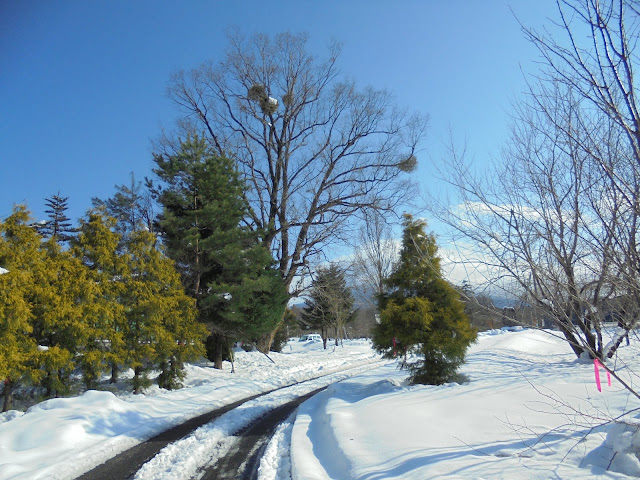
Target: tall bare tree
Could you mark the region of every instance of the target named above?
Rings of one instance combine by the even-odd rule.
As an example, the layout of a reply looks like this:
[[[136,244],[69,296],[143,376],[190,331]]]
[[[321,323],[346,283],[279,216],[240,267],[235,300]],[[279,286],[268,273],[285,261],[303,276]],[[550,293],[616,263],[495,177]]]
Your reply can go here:
[[[522,30],[539,50],[548,67],[540,76],[545,83],[556,82],[572,90],[592,119],[599,118],[599,125],[606,125],[606,138],[598,142],[590,135],[576,135],[570,130],[565,132],[595,166],[596,175],[602,179],[602,186],[597,189],[599,196],[594,204],[597,213],[611,216],[613,221],[603,224],[604,232],[611,241],[609,258],[621,282],[626,285],[627,296],[638,304],[638,275],[640,264],[637,248],[637,236],[640,190],[640,108],[634,74],[637,63],[636,45],[639,37],[640,15],[638,2],[631,0],[557,0],[559,35],[552,35],[547,31],[541,33],[530,27]],[[625,311],[633,322],[637,316]]]
[[[572,129],[576,136],[589,134],[596,143],[607,141],[604,130],[595,124],[584,125],[578,105],[567,91],[556,91],[554,97],[535,97],[535,104],[521,104],[509,145],[504,150],[502,160],[487,177],[474,176],[469,166],[454,151],[448,179],[459,187],[460,202],[454,208],[440,211],[441,218],[455,227],[458,234],[467,241],[467,252],[474,252],[469,257],[480,263],[487,282],[514,292],[528,304],[536,306],[552,318],[578,357],[584,352],[601,358],[605,352],[600,327],[606,307],[612,308],[612,300],[625,293],[613,261],[613,245],[620,212],[603,204],[601,196],[608,183],[590,159],[565,132]]]
[[[463,243],[471,263],[484,274],[487,282],[517,293],[525,303],[552,320],[577,356],[603,359],[613,355],[621,340],[640,315],[640,266],[637,248],[640,182],[640,126],[633,75],[635,64],[634,47],[638,39],[638,11],[635,4],[622,0],[557,0],[559,23],[543,34],[523,27],[525,33],[538,48],[546,62],[546,69],[530,81],[528,94],[517,106],[511,138],[494,170],[487,175],[477,175],[461,153],[452,148],[446,179],[457,187],[458,196],[452,207],[434,203],[434,211],[453,228],[458,241]],[[612,339],[604,338],[602,324],[607,317],[619,319],[623,329]],[[612,372],[635,395],[640,397],[628,380]],[[560,33],[566,36],[564,41],[557,38]]]
[[[426,130],[428,118],[399,109],[390,93],[369,87],[360,89],[353,82],[341,80],[337,64],[340,48],[335,44],[330,47],[327,59],[321,61],[309,52],[307,36],[282,33],[274,36],[256,35],[248,38],[232,32],[225,56],[219,61],[210,61],[192,70],[177,72],[170,81],[169,94],[184,114],[179,124],[179,135],[189,131],[204,131],[213,148],[235,160],[251,188],[247,195],[251,205],[250,222],[263,233],[263,237],[278,262],[281,275],[292,295],[299,294],[305,284],[300,280],[309,270],[310,262],[328,245],[342,237],[352,218],[365,209],[391,210],[411,196],[411,186],[403,174],[416,166],[416,149]],[[171,147],[172,139],[165,138],[164,147]]]
[[[392,237],[391,227],[379,211],[372,210],[366,212],[357,238],[357,242],[354,246],[354,252],[352,273],[356,290],[363,301],[370,306],[377,306],[378,298],[385,292],[384,280],[390,276],[399,251],[399,242]]]

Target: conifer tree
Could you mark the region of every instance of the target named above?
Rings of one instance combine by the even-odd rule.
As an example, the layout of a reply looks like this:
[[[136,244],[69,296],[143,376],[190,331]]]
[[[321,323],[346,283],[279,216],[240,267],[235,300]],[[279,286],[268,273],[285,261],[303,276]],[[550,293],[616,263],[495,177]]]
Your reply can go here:
[[[161,386],[167,388],[176,388],[182,375],[182,363],[204,354],[203,342],[206,332],[203,326],[195,321],[195,312],[193,301],[185,293],[173,262],[156,249],[156,238],[151,232],[139,231],[131,234],[127,246],[126,258],[129,269],[124,276],[124,290],[123,297],[126,320],[123,334],[128,355],[127,363],[134,371],[134,392],[139,393],[148,383],[147,370],[159,363],[163,371],[160,378]]]
[[[228,351],[232,340],[249,339],[259,331],[272,331],[285,311],[286,295],[282,282],[274,272],[272,257],[266,247],[261,244],[258,233],[242,225],[248,214],[248,205],[244,195],[246,187],[241,180],[232,160],[215,154],[202,138],[192,136],[181,143],[180,150],[172,155],[155,155],[156,167],[155,171],[165,188],[155,190],[163,210],[158,222],[168,254],[176,263],[181,273],[186,290],[196,301],[200,320],[211,328],[211,358],[217,368],[221,368],[223,355]]]
[[[125,364],[125,355],[123,335],[124,313],[124,306],[121,302],[124,285],[121,278],[126,268],[125,259],[116,251],[121,237],[114,230],[117,223],[113,218],[106,216],[103,210],[98,209],[88,212],[86,219],[81,219],[78,235],[72,245],[71,253],[81,261],[88,271],[94,293],[91,303],[86,306],[86,333],[80,354],[77,360],[82,372],[86,387],[93,388],[102,371],[111,368],[111,383],[117,382],[119,367]]]
[[[302,320],[308,325],[314,328],[320,329],[324,348],[327,349],[327,341],[330,329],[334,329],[336,334],[336,346],[343,326],[354,316],[353,306],[354,302],[353,296],[346,284],[344,272],[337,265],[332,263],[328,268],[320,268],[312,284],[307,305],[302,313]]]
[[[476,334],[464,312],[464,305],[459,299],[458,292],[442,277],[435,236],[425,233],[426,221],[414,220],[411,215],[405,214],[403,224],[403,241],[399,259],[392,274],[385,283],[387,291],[380,299],[381,322],[375,327],[373,339],[374,345],[386,358],[403,357],[401,367],[410,370],[412,383],[440,384],[454,379],[457,369],[464,361],[467,348],[476,339]],[[407,362],[406,353],[413,350],[419,351],[423,357],[412,363]]]
[[[33,323],[34,327],[33,334],[40,345],[49,347],[40,353],[40,361],[45,374],[43,381],[48,396],[67,393],[69,388],[69,378],[75,367],[75,359],[84,345],[89,334],[87,318],[89,314],[88,310],[94,303],[97,293],[97,287],[89,276],[89,272],[79,259],[73,256],[69,250],[64,250],[56,241],[56,237],[52,237],[41,245],[45,253],[44,267],[33,285],[34,305],[32,311],[34,316]]]
[[[202,303],[203,311],[212,322],[214,337],[210,341],[218,341],[222,340],[222,344],[213,345],[214,358],[231,350],[228,342],[235,340],[248,341],[256,345],[261,338],[270,333],[282,319],[288,297],[284,285],[268,250],[247,232],[247,242],[230,244],[219,252],[219,258],[229,258],[228,262],[215,280],[209,284],[209,295]]]
[[[46,238],[53,238],[58,242],[62,244],[71,240],[76,231],[72,226],[72,224],[66,213],[68,209],[68,197],[63,197],[59,194],[53,195],[45,200],[45,204],[48,208],[45,212],[48,216],[48,220],[38,226],[38,230],[41,235]]]
[[[85,267],[67,251],[60,246],[54,236],[44,242],[32,227],[28,225],[29,216],[24,208],[20,207],[3,223],[1,258],[10,274],[3,275],[0,282],[7,283],[2,290],[4,312],[0,313],[6,321],[1,337],[4,343],[2,350],[11,360],[4,400],[10,402],[12,384],[20,377],[39,382],[45,387],[47,396],[58,395],[67,391],[69,386],[68,378],[74,367],[74,360],[82,347],[86,333],[87,306],[92,305],[96,286],[88,279]],[[28,349],[20,354],[21,345],[27,345]],[[23,374],[15,373],[22,368]],[[21,358],[17,365],[15,360]]]
[[[143,187],[142,182],[136,181],[134,173],[131,172],[130,185],[115,185],[116,193],[110,198],[103,200],[96,197],[92,198],[93,207],[104,208],[107,215],[113,217],[116,221],[115,229],[122,237],[123,242],[128,235],[135,231],[143,229],[144,230],[153,231],[153,203],[150,192]]]
[[[0,377],[4,382],[3,396],[4,394],[3,411],[9,410],[12,405],[14,387],[23,382],[37,382],[42,374],[37,361],[38,354],[37,343],[31,334],[33,329],[31,321],[33,317],[31,297],[31,289],[44,261],[44,255],[40,248],[41,238],[29,224],[30,220],[26,207],[18,206],[6,220],[0,223],[0,265],[6,272],[0,275]]]

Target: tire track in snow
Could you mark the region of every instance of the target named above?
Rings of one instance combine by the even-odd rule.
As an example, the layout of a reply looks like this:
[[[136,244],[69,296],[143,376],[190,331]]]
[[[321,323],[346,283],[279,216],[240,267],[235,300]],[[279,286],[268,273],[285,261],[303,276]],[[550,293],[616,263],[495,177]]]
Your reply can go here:
[[[292,432],[297,410],[278,426],[265,448],[264,452],[260,459],[260,464],[258,468],[258,480],[291,480],[291,454],[290,456]]]
[[[223,458],[219,458],[214,465],[205,469],[203,475],[196,475],[201,480],[226,480],[245,479],[257,480],[264,453],[277,427],[288,420],[293,422],[294,413],[300,404],[318,393],[325,390],[328,386],[324,386],[297,398],[285,404],[271,410],[254,422],[234,434],[235,440]]]
[[[140,469],[135,476],[135,480],[176,480],[206,477],[208,469],[215,468],[216,461],[228,455],[237,443],[239,438],[235,436],[272,410],[283,406],[315,391],[320,390],[331,384],[386,364],[389,362],[377,360],[369,363],[326,375],[294,385],[276,390],[248,401],[221,416],[217,419],[200,427],[184,438],[166,447]]]
[[[383,362],[369,360],[365,362],[360,362],[355,367],[330,369],[312,379],[299,381],[292,384],[256,394],[190,419],[155,436],[129,449],[122,452],[78,477],[77,480],[128,480],[134,477],[140,469],[166,447],[187,437],[199,428],[212,422],[228,412],[232,411],[246,403],[279,391],[319,379],[360,368],[373,368]]]

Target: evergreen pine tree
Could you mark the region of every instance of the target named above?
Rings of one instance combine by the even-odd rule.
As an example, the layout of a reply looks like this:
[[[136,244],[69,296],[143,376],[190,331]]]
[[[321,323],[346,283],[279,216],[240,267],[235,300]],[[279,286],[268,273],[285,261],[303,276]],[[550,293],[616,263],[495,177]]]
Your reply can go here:
[[[9,272],[0,279],[2,283],[9,282],[2,290],[4,312],[2,317],[7,319],[1,336],[5,344],[2,349],[10,359],[7,380],[8,390],[5,390],[5,401],[10,400],[11,385],[21,377],[39,380],[46,390],[46,396],[57,395],[68,392],[69,377],[74,368],[74,360],[82,347],[86,333],[87,306],[92,305],[95,292],[95,284],[88,278],[86,268],[56,242],[56,236],[44,242],[32,227],[27,225],[29,217],[27,211],[21,207],[3,224],[1,260]],[[15,360],[21,358],[20,363],[23,373],[19,375]],[[28,351],[18,354],[21,345],[28,345]]]
[[[90,278],[88,270],[79,259],[73,256],[69,250],[64,250],[52,237],[42,244],[45,255],[44,267],[39,277],[34,279],[33,292],[34,298],[33,315],[34,335],[39,345],[49,347],[40,354],[40,361],[45,374],[43,381],[48,396],[66,394],[69,389],[69,378],[75,367],[75,361],[92,331],[87,327],[91,324],[90,309],[95,302],[99,287]]]
[[[45,204],[48,208],[45,212],[48,216],[48,220],[37,226],[39,233],[46,238],[54,238],[57,242],[62,244],[71,240],[76,230],[72,227],[72,223],[65,213],[68,209],[68,197],[63,197],[59,194],[53,195],[45,200]]]
[[[381,296],[379,302],[381,321],[375,328],[373,337],[374,347],[387,358],[404,357],[401,366],[411,372],[411,381],[415,383],[440,384],[454,379],[457,369],[464,361],[467,348],[476,339],[476,333],[464,313],[464,305],[455,289],[442,278],[435,237],[425,233],[426,222],[413,219],[411,215],[405,214],[403,225],[403,242],[399,259],[390,278],[386,281],[387,293]],[[407,363],[406,353],[417,348],[423,357],[413,363]]]
[[[271,254],[260,242],[258,234],[242,224],[248,214],[248,205],[244,195],[246,187],[231,160],[214,154],[203,139],[193,136],[182,142],[179,151],[169,156],[155,155],[157,167],[154,171],[165,186],[163,190],[155,190],[163,210],[158,222],[169,257],[174,260],[182,275],[183,282],[188,293],[195,298],[200,320],[210,327],[209,351],[216,368],[221,368],[223,355],[229,351],[232,340],[250,339],[258,332],[273,330],[283,314],[286,302],[286,292],[274,269]]]
[[[243,198],[244,186],[231,159],[214,155],[203,139],[194,136],[181,143],[179,152],[171,156],[156,155],[154,159],[157,165],[154,171],[164,184],[164,188],[158,192],[158,199],[163,209],[158,221],[169,256],[175,260],[181,271],[187,292],[199,301],[207,292],[209,283],[217,278],[226,259],[214,256],[229,245],[237,244],[243,238],[243,232],[238,228],[247,211],[246,203]]]
[[[155,351],[160,372],[157,383],[161,388],[172,389],[179,388],[184,377],[184,363],[199,358],[205,354],[204,341],[208,333],[206,327],[197,321],[197,313],[194,300],[186,294],[174,262],[157,249],[154,235],[145,231],[138,231],[130,235],[131,243],[137,246],[135,250],[147,248],[145,281],[150,283],[150,287],[156,290],[155,297],[157,312],[160,317],[160,329],[155,341]],[[128,251],[133,252],[130,246]]]
[[[221,260],[228,258],[228,262],[213,282],[209,283],[209,295],[202,301],[202,309],[213,324],[214,337],[209,341],[224,341],[213,348],[214,357],[228,352],[231,346],[229,342],[236,340],[248,341],[256,345],[260,338],[270,333],[282,319],[288,297],[279,273],[275,267],[270,252],[258,242],[257,236],[251,239],[251,232],[247,231],[247,241],[229,244],[215,254]]]
[[[342,328],[354,315],[353,307],[354,301],[351,291],[347,286],[344,272],[336,264],[330,264],[329,268],[320,268],[312,284],[307,304],[302,313],[302,321],[309,326],[320,330],[323,341],[324,348],[327,349],[327,341],[330,329],[334,329],[336,336],[336,345],[341,334]]]

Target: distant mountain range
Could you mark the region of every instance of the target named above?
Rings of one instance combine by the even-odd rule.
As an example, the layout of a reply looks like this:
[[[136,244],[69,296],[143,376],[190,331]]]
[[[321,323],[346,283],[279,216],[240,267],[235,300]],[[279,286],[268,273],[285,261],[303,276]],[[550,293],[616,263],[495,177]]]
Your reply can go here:
[[[518,299],[498,294],[484,294],[484,296],[488,297],[497,309],[501,309],[507,307],[514,307],[518,305]],[[363,301],[361,297],[357,296],[356,295],[354,307],[357,308],[368,308],[371,304]],[[289,305],[289,308],[300,309],[304,309],[306,305],[303,299],[299,299],[294,303]]]
[[[514,307],[518,304],[518,300],[513,298],[506,297],[494,295],[488,295],[493,304],[496,308],[501,309],[507,307]]]

